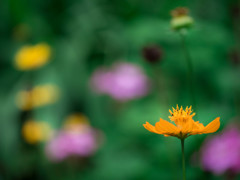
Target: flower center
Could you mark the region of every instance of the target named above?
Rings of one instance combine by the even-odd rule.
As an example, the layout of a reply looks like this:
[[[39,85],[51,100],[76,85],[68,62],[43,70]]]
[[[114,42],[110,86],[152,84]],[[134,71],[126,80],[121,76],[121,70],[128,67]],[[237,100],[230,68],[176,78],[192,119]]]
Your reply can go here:
[[[184,110],[181,105],[181,107],[180,109],[178,105],[177,105],[176,109],[172,108],[173,110],[174,111],[169,110],[169,111],[171,115],[170,117],[169,115],[169,119],[175,123],[178,127],[182,127],[190,121],[192,121],[192,117],[195,116],[195,113],[192,113],[191,106],[188,108],[187,106],[185,110]]]

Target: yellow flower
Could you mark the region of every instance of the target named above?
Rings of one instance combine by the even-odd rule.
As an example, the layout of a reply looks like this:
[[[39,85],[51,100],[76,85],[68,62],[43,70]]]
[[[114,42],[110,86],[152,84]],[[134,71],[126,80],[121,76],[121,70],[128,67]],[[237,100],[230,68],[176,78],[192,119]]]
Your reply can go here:
[[[77,114],[73,114],[69,116],[68,116],[64,124],[64,126],[68,127],[69,126],[80,124],[89,124],[88,118],[84,115],[79,113],[75,113]]]
[[[18,93],[17,98],[17,104],[20,109],[25,110],[30,110],[30,109],[54,103],[58,99],[59,95],[59,91],[57,87],[50,84],[46,84],[48,85],[43,85],[34,87],[32,90],[27,91],[25,90]]]
[[[34,46],[25,46],[20,49],[15,56],[15,64],[17,69],[22,70],[29,70],[36,69],[46,64],[49,60],[51,52],[50,46],[44,43],[41,43]]]
[[[203,134],[216,132],[219,129],[220,125],[220,119],[219,117],[214,120],[206,126],[205,126],[201,123],[192,119],[195,114],[196,113],[192,113],[191,107],[186,107],[185,111],[182,107],[179,110],[178,104],[176,109],[173,108],[173,111],[169,110],[170,114],[169,119],[174,122],[176,126],[173,124],[167,121],[160,118],[160,121],[155,124],[155,126],[152,125],[147,122],[143,125],[148,131],[166,136],[173,136],[177,137],[181,139],[186,139],[184,138],[191,136],[189,135]]]
[[[50,125],[44,122],[40,122],[32,120],[29,120],[25,122],[22,128],[22,134],[25,141],[31,144],[34,144],[49,139],[51,132],[50,134],[51,130]]]
[[[73,114],[68,117],[67,118],[64,124],[64,128],[65,130],[69,130],[73,132],[85,132],[89,130],[90,126],[88,119],[85,115],[79,113],[77,114]]]
[[[181,7],[179,7],[171,11],[172,18],[171,23],[171,27],[176,30],[183,29],[183,28],[187,28],[191,27],[194,21],[193,20],[188,14],[189,10],[187,8]]]

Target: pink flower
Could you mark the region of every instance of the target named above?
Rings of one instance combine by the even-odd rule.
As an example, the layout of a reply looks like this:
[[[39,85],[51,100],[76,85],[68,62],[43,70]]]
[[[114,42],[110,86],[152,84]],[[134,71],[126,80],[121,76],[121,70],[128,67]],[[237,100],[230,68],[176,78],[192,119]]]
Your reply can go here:
[[[128,63],[125,63],[121,62],[123,63],[118,63],[113,66],[112,68],[108,69],[104,68],[100,68],[95,71],[91,79],[91,84],[93,89],[97,92],[101,94],[106,94],[117,100],[125,101],[128,100],[138,98],[147,94],[149,90],[149,81],[147,77],[143,72],[141,68],[136,65]]]
[[[60,131],[57,135],[53,137],[51,141],[49,141],[46,147],[46,152],[49,159],[53,161],[61,161],[71,156],[87,157],[93,154],[97,148],[97,144],[96,135],[94,131],[89,127],[83,131],[76,131],[64,130]]]
[[[240,133],[238,129],[234,127],[230,127],[224,131],[221,135],[217,135],[207,140],[202,148],[202,154],[201,161],[204,169],[208,171],[210,171],[217,175],[219,175],[225,173],[226,171],[230,171],[234,173],[239,173],[240,171]]]

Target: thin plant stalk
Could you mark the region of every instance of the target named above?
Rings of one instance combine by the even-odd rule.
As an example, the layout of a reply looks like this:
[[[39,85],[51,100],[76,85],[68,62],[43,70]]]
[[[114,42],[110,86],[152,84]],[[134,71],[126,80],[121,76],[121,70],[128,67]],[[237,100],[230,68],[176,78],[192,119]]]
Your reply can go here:
[[[182,157],[182,166],[183,180],[186,180],[186,174],[185,161],[184,145],[184,139],[181,139],[181,143]]]
[[[165,85],[166,83],[165,78],[162,72],[161,68],[155,65],[152,65],[152,67],[154,75],[155,78],[154,78],[156,82],[155,81],[157,89],[159,98],[161,103],[163,103],[167,108],[169,103],[167,91],[165,88],[167,86]]]
[[[192,60],[187,46],[186,41],[185,33],[186,32],[183,31],[179,32],[181,39],[182,46],[184,54],[186,61],[188,72],[188,76],[187,74],[188,80],[190,93],[193,107],[196,108],[196,102],[194,90],[193,75],[193,69]]]

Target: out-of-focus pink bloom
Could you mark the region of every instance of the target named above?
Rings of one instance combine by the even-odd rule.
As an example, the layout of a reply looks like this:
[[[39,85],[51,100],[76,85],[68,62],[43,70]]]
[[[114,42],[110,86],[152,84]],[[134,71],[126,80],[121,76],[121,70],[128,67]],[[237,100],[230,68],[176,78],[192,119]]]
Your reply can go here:
[[[102,94],[106,94],[117,100],[121,100],[124,101],[136,98],[143,96],[147,94],[149,90],[149,81],[147,77],[143,72],[141,68],[136,65],[129,63],[125,63],[121,62],[123,63],[118,63],[113,65],[113,67],[109,69],[105,68],[100,68],[95,71],[92,77],[91,82],[92,88],[97,92]]]
[[[239,173],[240,171],[240,134],[239,130],[235,127],[229,127],[221,134],[206,140],[206,141],[202,148],[202,154],[201,161],[204,169],[208,171],[210,171],[217,175],[223,174],[227,171],[229,171],[235,173]]]
[[[46,147],[46,152],[49,159],[53,161],[61,161],[70,156],[88,157],[94,153],[98,146],[97,140],[96,137],[96,133],[90,126],[86,125],[80,125],[83,127],[74,129],[75,130],[65,129],[61,130],[55,137],[53,137],[51,141],[49,141]],[[81,131],[77,130],[81,128]]]

